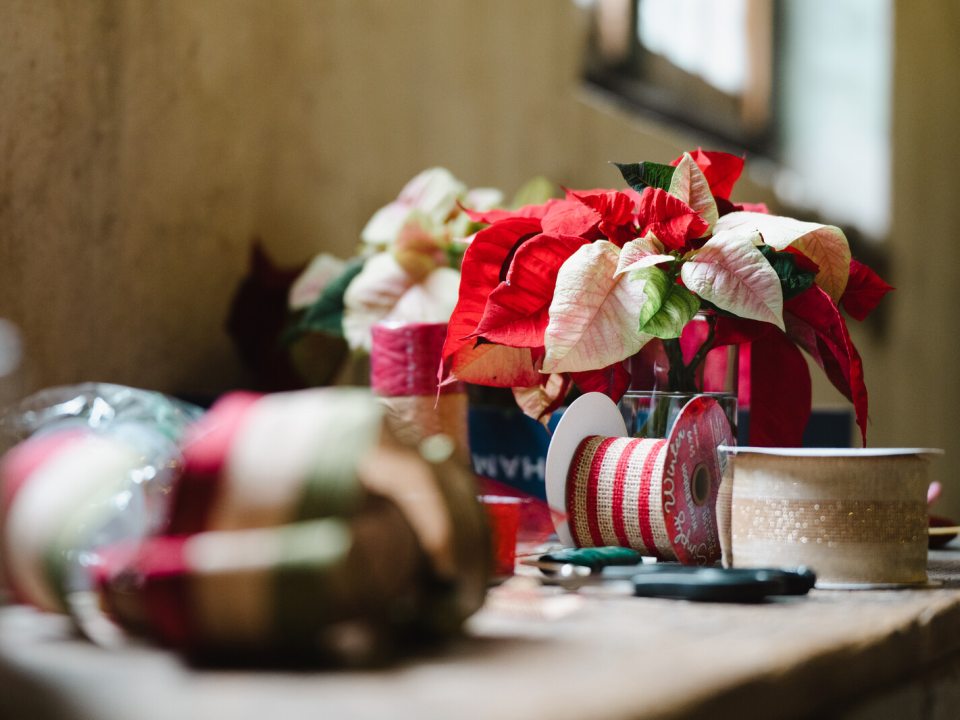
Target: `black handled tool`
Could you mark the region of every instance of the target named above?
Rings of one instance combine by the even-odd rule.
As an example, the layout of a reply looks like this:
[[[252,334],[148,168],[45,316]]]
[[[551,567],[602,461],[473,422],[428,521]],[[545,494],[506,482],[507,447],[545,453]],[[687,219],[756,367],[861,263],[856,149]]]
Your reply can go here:
[[[546,583],[560,585],[569,589],[576,589],[584,585],[630,581],[635,596],[672,598],[712,602],[758,602],[772,596],[804,595],[813,587],[816,580],[815,574],[807,568],[788,569],[772,568],[731,568],[683,566],[675,563],[640,564],[640,555],[626,548],[585,548],[563,550],[541,556],[538,560],[528,563],[541,569]]]
[[[634,594],[638,596],[677,598],[699,601],[720,602],[759,602],[771,596],[804,595],[813,587],[816,577],[813,572],[805,568],[790,570],[771,568],[732,568],[650,565],[638,567],[630,579],[634,586]]]

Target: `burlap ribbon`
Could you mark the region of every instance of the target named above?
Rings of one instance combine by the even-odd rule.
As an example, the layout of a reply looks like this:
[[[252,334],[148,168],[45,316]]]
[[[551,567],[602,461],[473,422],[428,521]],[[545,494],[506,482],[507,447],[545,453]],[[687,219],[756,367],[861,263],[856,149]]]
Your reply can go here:
[[[893,584],[926,582],[928,461],[918,452],[898,454],[829,453],[786,451],[779,455],[739,448],[724,481],[718,501],[718,514],[725,565],[736,567],[783,566],[810,566],[818,575],[818,584]]]

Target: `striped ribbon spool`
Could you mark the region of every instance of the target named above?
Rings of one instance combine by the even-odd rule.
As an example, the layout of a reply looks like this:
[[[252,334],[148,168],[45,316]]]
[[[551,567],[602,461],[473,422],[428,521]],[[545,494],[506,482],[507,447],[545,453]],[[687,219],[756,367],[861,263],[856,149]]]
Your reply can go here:
[[[372,327],[371,374],[371,388],[387,411],[386,418],[388,425],[401,441],[412,444],[418,443],[425,438],[440,434],[446,435],[454,442],[459,460],[465,462],[469,460],[467,433],[467,412],[468,404],[465,385],[459,382],[451,383],[438,388],[437,374],[447,330],[447,323],[381,323]]]
[[[184,472],[173,493],[168,534],[188,534],[209,530],[237,530],[276,526],[318,517],[351,515],[358,511],[364,502],[364,491],[356,470],[381,439],[382,411],[371,399],[369,393],[359,389],[318,389],[259,396],[252,393],[231,393],[220,399],[189,431],[183,443]]]
[[[696,397],[684,406],[667,438],[654,439],[591,434],[587,428],[601,426],[612,427],[610,419],[596,416],[619,412],[612,402],[592,398],[581,413],[575,402],[567,411],[554,436],[548,458],[548,493],[555,508],[558,500],[558,464],[562,472],[562,502],[570,541],[581,548],[614,545],[630,547],[646,555],[691,564],[709,564],[721,557],[716,514],[716,503],[725,460],[716,448],[732,442],[732,432],[720,405],[709,397]],[[564,445],[576,448],[571,453]]]
[[[424,396],[435,397],[438,392],[437,374],[447,330],[447,323],[379,323],[371,328],[371,386],[374,392],[382,397]],[[442,386],[439,390],[440,394],[466,392],[463,383],[456,382]]]
[[[454,559],[455,548],[472,525],[457,514],[483,516],[475,500],[463,507],[444,496],[445,485],[470,489],[473,483],[442,459],[429,458],[397,441],[385,423],[383,409],[367,391],[357,388],[321,388],[262,396],[237,392],[221,398],[188,434],[183,447],[185,470],[172,499],[171,520],[167,535],[272,527],[325,517],[350,517],[362,511],[370,493],[390,498],[406,514],[438,574],[454,577],[463,570]]]
[[[488,575],[487,538],[482,510],[476,500],[473,479],[460,464],[400,443],[384,423],[384,410],[368,391],[354,388],[322,388],[263,396],[239,392],[222,397],[194,426],[183,444],[185,471],[175,490],[167,536],[147,545],[133,568],[133,591],[118,582],[103,585],[118,618],[127,625],[144,616],[147,628],[167,642],[186,649],[292,647],[345,619],[377,625],[387,614],[394,625],[440,634],[451,632],[482,604]],[[338,526],[347,536],[340,546],[330,540]]]
[[[100,579],[104,605],[117,622],[155,637],[165,644],[191,653],[261,651],[335,652],[337,638],[330,628],[345,620],[370,634],[363,642],[378,645],[390,641],[391,629],[408,619],[396,612],[398,607],[416,608],[424,593],[418,583],[423,568],[417,540],[410,526],[396,506],[380,500],[352,519],[326,518],[266,528],[151,538],[140,546],[132,562],[125,560],[113,567],[108,553]],[[382,549],[387,543],[391,549],[388,558]]]
[[[573,521],[571,528],[577,546],[621,545],[654,555],[669,555],[671,551],[665,525],[656,522],[649,512],[652,495],[654,505],[662,490],[662,475],[667,446],[666,440],[649,439],[611,438],[593,436],[584,440],[578,450],[571,470],[572,480],[567,487],[567,506]],[[701,484],[699,491],[705,494],[709,489]],[[635,507],[638,512],[628,512]]]

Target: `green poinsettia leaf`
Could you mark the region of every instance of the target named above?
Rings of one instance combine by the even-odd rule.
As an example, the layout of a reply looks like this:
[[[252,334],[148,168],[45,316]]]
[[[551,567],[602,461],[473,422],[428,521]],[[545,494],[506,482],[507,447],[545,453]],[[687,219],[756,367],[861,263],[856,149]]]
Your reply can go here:
[[[780,280],[784,301],[788,300],[798,295],[808,289],[814,284],[815,272],[798,266],[796,254],[785,251],[778,251],[767,245],[759,245],[758,249],[774,269]]]
[[[637,192],[641,192],[648,187],[658,188],[664,190],[669,190],[675,170],[674,166],[650,162],[641,162],[639,163],[613,163],[620,171],[626,183]]]
[[[656,267],[652,267],[639,270],[631,274],[631,282],[642,281],[645,299],[641,311],[639,321],[639,332],[663,339],[678,338],[687,322],[691,320],[700,306],[700,299],[688,290],[675,282],[668,274]]]
[[[344,295],[348,286],[363,268],[366,258],[355,258],[347,262],[343,272],[326,286],[314,303],[304,311],[298,322],[294,325],[284,338],[287,343],[293,342],[304,334],[312,332],[324,332],[343,337]]]
[[[559,197],[563,194],[558,186],[548,179],[542,176],[536,176],[525,183],[515,194],[510,205],[511,208],[519,208],[524,206],[541,204],[554,197]]]

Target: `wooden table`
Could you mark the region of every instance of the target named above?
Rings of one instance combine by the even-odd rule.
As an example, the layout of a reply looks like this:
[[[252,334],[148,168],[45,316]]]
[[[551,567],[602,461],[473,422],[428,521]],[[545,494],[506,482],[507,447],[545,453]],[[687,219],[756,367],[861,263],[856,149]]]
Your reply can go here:
[[[712,718],[885,717],[958,718],[960,709],[960,547],[930,553],[931,588],[887,591],[813,591],[810,596],[756,605],[724,605],[626,597],[566,596],[544,601],[509,586],[492,592],[487,607],[470,621],[467,636],[444,649],[379,671],[334,671],[220,670],[191,668],[166,651],[139,645],[109,652],[73,637],[66,620],[20,607],[0,608],[0,718],[6,720],[60,718],[119,720],[285,720],[289,718],[421,718],[505,720],[707,717]]]

